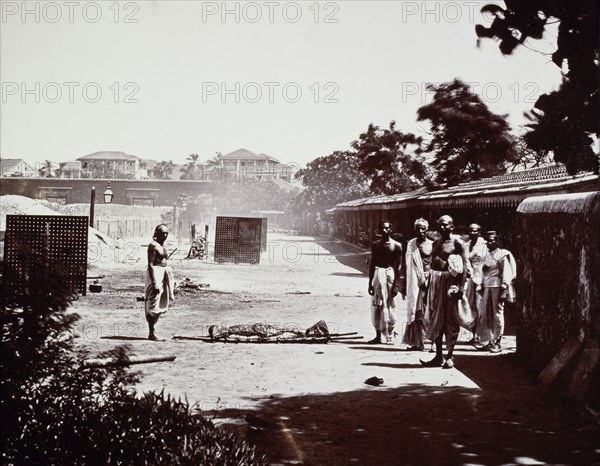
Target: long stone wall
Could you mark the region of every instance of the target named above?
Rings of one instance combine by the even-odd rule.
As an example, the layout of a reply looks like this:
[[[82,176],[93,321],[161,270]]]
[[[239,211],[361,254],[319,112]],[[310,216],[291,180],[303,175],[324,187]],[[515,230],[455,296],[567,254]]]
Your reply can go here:
[[[213,183],[198,181],[168,180],[104,180],[37,178],[1,178],[0,183],[0,195],[20,195],[35,199],[48,199],[67,204],[90,203],[91,187],[96,187],[96,203],[103,203],[102,196],[109,182],[114,195],[113,203],[128,205],[141,205],[172,206],[183,193],[195,197],[201,194],[210,194],[213,190]]]
[[[598,410],[600,401],[600,369],[598,361],[600,352],[600,192],[570,194],[526,198],[517,208],[517,242],[519,246],[518,308],[520,319],[517,332],[517,352],[520,358],[540,373],[540,379],[547,384],[560,384],[569,396],[580,402],[592,403]]]

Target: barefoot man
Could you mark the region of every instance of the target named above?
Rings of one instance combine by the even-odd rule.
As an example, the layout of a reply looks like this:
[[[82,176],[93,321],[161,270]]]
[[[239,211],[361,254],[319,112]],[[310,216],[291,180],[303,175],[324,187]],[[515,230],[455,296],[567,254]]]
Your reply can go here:
[[[441,367],[448,369],[454,367],[453,352],[460,329],[460,324],[458,312],[458,300],[463,297],[466,274],[466,266],[468,259],[466,246],[457,235],[452,234],[454,227],[453,219],[447,215],[443,215],[437,222],[442,237],[435,241],[432,246],[430,281],[428,292],[428,304],[425,318],[428,338],[436,343],[436,356],[430,361],[420,361],[426,367]],[[442,354],[442,341],[444,334],[446,338],[447,355],[445,361]]]
[[[394,328],[396,323],[394,298],[398,293],[400,285],[400,269],[402,262],[402,246],[390,237],[392,230],[391,222],[384,221],[379,224],[379,231],[381,238],[373,243],[370,263],[368,292],[372,297],[372,322],[376,332],[376,337],[368,343],[380,343],[383,335],[386,344],[392,344]]]
[[[168,236],[168,226],[161,224],[155,228],[153,239],[148,246],[147,254],[148,258],[148,265],[146,274],[145,289],[145,313],[149,328],[149,334],[148,339],[153,340],[157,340],[155,333],[155,325],[161,315],[168,310],[170,300],[174,300],[173,291],[173,287],[174,283],[171,268],[167,266],[167,261],[168,253],[164,243]]]

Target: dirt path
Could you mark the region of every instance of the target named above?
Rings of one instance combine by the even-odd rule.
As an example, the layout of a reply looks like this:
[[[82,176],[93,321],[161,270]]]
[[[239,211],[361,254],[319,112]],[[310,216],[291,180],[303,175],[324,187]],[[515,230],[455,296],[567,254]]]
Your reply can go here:
[[[514,362],[514,337],[507,337],[504,355],[483,354],[466,345],[458,345],[455,370],[423,369],[417,359],[431,357],[426,353],[407,352],[399,341],[393,346],[364,344],[374,335],[369,319],[365,254],[349,246],[315,238],[269,234],[269,247],[258,265],[217,264],[183,259],[183,250],[170,261],[179,280],[185,277],[211,285],[206,290],[178,294],[175,306],[158,322],[157,333],[166,341],[154,343],[144,339],[147,333],[142,304],[135,299],[143,294],[143,260],[134,265],[114,264],[96,273],[106,273],[103,292],[80,298],[73,307],[82,317],[76,329],[80,342],[93,351],[106,350],[120,343],[129,343],[137,356],[177,355],[175,362],[137,366],[143,372],[139,390],[160,390],[187,399],[209,417],[249,438],[276,464],[600,464],[600,432],[575,414],[544,397],[532,376]],[[306,328],[323,319],[333,332],[358,332],[363,341],[322,345],[226,344],[170,339],[174,335],[206,335],[209,325],[249,324],[258,322]],[[366,386],[363,381],[372,376],[385,379],[381,387]],[[401,319],[406,313],[401,300],[397,311]],[[398,333],[403,332],[403,321],[399,322]],[[124,337],[120,340],[102,339],[106,337]]]

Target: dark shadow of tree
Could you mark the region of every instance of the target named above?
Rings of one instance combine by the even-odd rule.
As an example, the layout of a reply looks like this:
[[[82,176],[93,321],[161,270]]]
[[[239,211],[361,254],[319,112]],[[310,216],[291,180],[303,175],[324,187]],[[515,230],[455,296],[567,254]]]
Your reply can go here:
[[[547,397],[531,375],[510,355],[489,358],[478,356],[456,355],[457,367],[480,387],[474,388],[412,384],[396,387],[364,385],[364,390],[286,397],[274,396],[264,399],[258,410],[224,410],[217,413],[218,417],[246,418],[244,425],[231,428],[244,435],[275,464],[345,465],[350,464],[372,465],[391,464],[405,465],[504,464],[597,464],[600,460],[600,437],[598,428],[564,405]],[[411,364],[392,364],[381,362],[367,365],[414,370],[426,370]]]

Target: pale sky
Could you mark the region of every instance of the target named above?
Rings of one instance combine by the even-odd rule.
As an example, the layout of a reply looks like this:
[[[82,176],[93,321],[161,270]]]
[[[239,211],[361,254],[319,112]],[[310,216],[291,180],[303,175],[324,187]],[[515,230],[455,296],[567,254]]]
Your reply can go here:
[[[317,157],[347,148],[371,122],[384,128],[394,119],[399,130],[425,136],[426,124],[416,122],[416,110],[432,98],[424,89],[428,82],[441,83],[457,77],[469,83],[495,113],[508,114],[514,129],[524,123],[523,112],[530,109],[539,95],[557,88],[562,76],[547,54],[555,50],[555,34],[547,33],[543,40],[529,43],[537,52],[522,48],[511,57],[502,57],[495,41],[487,40],[476,48],[475,24],[490,24],[478,11],[487,1],[317,1],[214,2],[192,1],[78,1],[26,2],[1,0],[2,18],[0,24],[0,78],[2,90],[0,117],[0,153],[3,158],[22,158],[32,163],[47,159],[58,163],[103,150],[123,151],[143,158],[183,163],[188,154],[197,153],[202,161],[242,147],[302,166]]]

